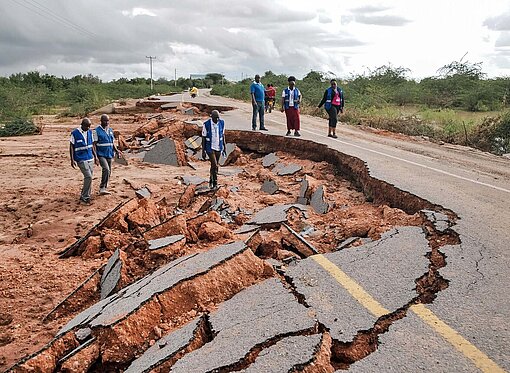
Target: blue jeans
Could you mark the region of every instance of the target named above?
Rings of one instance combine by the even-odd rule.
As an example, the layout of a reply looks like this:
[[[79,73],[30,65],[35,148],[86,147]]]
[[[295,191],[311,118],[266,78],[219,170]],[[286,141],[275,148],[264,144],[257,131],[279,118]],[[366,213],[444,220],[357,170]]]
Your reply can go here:
[[[258,101],[257,100],[256,105],[252,105],[253,107],[252,125],[252,129],[255,130],[257,126],[256,125],[257,114],[258,112],[260,123],[260,129],[264,129],[264,114],[265,110],[264,103],[263,101]]]

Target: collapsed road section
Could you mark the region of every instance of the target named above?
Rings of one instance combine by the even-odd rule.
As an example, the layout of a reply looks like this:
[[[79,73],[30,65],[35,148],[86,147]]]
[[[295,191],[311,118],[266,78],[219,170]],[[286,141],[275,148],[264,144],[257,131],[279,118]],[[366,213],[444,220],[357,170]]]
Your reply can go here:
[[[45,320],[62,320],[62,327],[45,347],[19,361],[8,371],[17,372],[117,372],[331,372],[348,367],[377,350],[379,336],[405,316],[411,304],[433,302],[436,293],[449,285],[439,272],[447,264],[440,247],[459,243],[453,228],[456,218],[455,213],[371,177],[363,161],[310,141],[255,133],[248,139],[239,131],[228,131],[229,153],[224,160],[219,189],[210,189],[207,185],[208,163],[194,157],[200,129],[194,124],[179,123],[181,131],[171,131],[177,149],[194,147],[193,154],[178,155],[193,167],[182,172],[175,196],[156,196],[149,186],[136,190],[136,196],[118,206],[81,238],[61,252],[61,260],[71,257],[96,258],[103,263],[78,288],[58,303]],[[335,268],[372,295],[383,307],[375,312],[359,301],[333,276],[331,268]]]

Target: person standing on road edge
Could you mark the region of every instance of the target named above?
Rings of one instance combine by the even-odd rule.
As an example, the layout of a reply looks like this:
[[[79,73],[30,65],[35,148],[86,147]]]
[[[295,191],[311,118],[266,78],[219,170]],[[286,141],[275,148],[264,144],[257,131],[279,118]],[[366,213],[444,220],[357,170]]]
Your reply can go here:
[[[299,132],[300,128],[300,121],[299,104],[302,98],[301,93],[295,85],[296,78],[294,76],[290,76],[288,79],[289,86],[283,90],[282,94],[281,105],[281,112],[285,111],[287,126],[287,131],[286,136],[291,136],[291,130],[294,130],[294,136],[301,136]]]
[[[328,137],[337,138],[336,131],[336,127],[338,120],[338,113],[343,113],[344,109],[344,97],[343,90],[339,87],[337,87],[337,83],[335,79],[332,79],[330,82],[331,86],[325,90],[324,95],[321,101],[318,106],[319,109],[324,103],[329,117],[328,132]]]
[[[114,156],[120,157],[121,153],[114,144],[114,133],[112,129],[109,125],[109,116],[103,113],[100,118],[100,124],[92,133],[94,149],[102,169],[102,174],[99,192],[100,195],[112,194],[107,189],[108,184],[112,168],[112,161]]]
[[[92,131],[90,130],[91,122],[89,118],[82,118],[81,126],[72,131],[70,139],[70,149],[69,147],[71,161],[71,165],[74,169],[78,165],[84,177],[82,191],[81,190],[80,202],[86,204],[90,204],[93,170],[94,162],[97,166],[98,160],[93,147],[93,142]]]
[[[252,101],[253,112],[252,119],[252,130],[256,130],[257,126],[256,125],[257,114],[258,114],[260,123],[260,130],[267,130],[264,125],[264,118],[265,104],[264,106],[265,89],[264,85],[260,81],[260,77],[257,73],[255,76],[255,81],[251,84],[250,88],[250,92]]]
[[[212,190],[217,188],[217,177],[219,166],[219,161],[221,153],[226,156],[225,151],[224,120],[219,118],[219,113],[216,109],[211,112],[211,118],[204,122],[202,130],[202,158],[205,159],[206,152],[210,160],[210,173],[209,186]]]

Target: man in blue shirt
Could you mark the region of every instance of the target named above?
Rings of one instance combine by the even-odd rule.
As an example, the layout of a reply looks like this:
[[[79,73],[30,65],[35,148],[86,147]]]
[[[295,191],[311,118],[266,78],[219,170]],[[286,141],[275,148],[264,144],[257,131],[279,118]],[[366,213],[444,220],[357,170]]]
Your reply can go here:
[[[267,130],[264,125],[264,115],[265,109],[264,105],[265,89],[264,85],[260,81],[260,77],[257,73],[255,76],[255,81],[251,84],[250,89],[251,96],[252,100],[253,111],[252,122],[252,130],[256,130],[257,126],[256,127],[257,112],[259,116],[260,126],[260,130],[268,131]]]

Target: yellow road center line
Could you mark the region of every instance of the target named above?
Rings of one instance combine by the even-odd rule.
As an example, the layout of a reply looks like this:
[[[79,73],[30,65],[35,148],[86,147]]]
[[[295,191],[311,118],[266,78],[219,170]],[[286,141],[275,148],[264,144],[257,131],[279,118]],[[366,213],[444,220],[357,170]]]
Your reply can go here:
[[[444,322],[437,317],[434,313],[422,304],[417,304],[410,307],[413,312],[460,352],[474,363],[482,372],[491,373],[507,373],[486,355]],[[321,254],[310,257],[321,266],[339,283],[362,305],[370,312],[377,317],[391,313],[386,309],[357,283],[346,274],[336,265]]]
[[[424,304],[415,304],[409,308],[419,317],[451,344],[460,352],[474,363],[482,372],[493,373],[505,373],[505,371],[494,362],[485,354],[463,337],[457,332],[440,319],[430,310]]]

